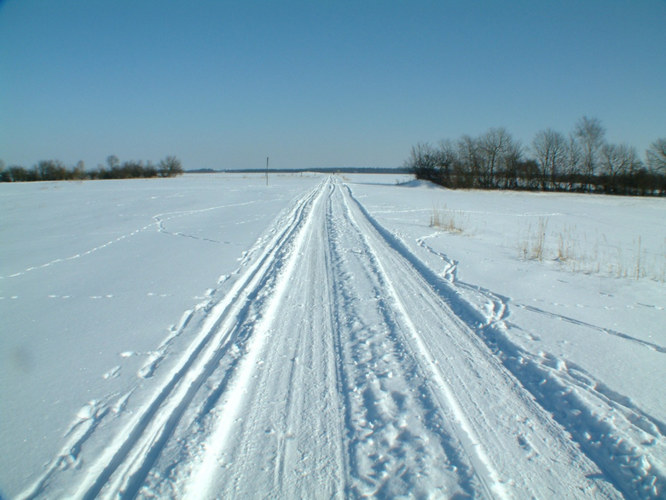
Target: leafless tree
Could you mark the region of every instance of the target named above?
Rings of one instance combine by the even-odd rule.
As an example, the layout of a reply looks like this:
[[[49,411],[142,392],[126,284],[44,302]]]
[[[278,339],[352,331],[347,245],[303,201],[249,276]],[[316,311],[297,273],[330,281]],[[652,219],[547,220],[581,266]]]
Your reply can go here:
[[[58,160],[42,160],[37,163],[36,168],[40,180],[61,180],[67,178],[67,170],[64,164]]]
[[[430,143],[418,143],[414,146],[412,146],[409,157],[405,162],[405,166],[413,170],[417,178],[434,181],[437,181],[437,162],[438,152]]]
[[[536,161],[540,168],[541,178],[541,188],[545,190],[547,185],[547,179],[550,179],[550,184],[555,189],[558,177],[563,173],[567,159],[567,142],[564,136],[560,133],[551,129],[547,129],[538,132],[535,137],[532,143],[532,148]]]
[[[168,156],[159,162],[157,171],[159,176],[164,177],[171,177],[179,175],[183,173],[182,163],[177,157],[173,156]],[[152,165],[148,167],[153,168]]]
[[[624,144],[604,144],[601,148],[601,166],[606,177],[605,190],[608,192],[614,193],[618,191],[618,177],[635,175],[636,171],[641,167],[641,163],[635,148]]]
[[[118,157],[114,155],[109,155],[106,160],[109,169],[112,170],[120,167],[120,161]]]
[[[412,148],[410,157],[406,163],[414,169],[418,176],[452,188],[513,189],[587,191],[602,191],[619,194],[665,195],[666,191],[666,138],[656,140],[646,152],[647,165],[642,163],[634,147],[623,144],[609,144],[604,141],[605,131],[598,119],[583,117],[576,125],[574,130],[568,137],[550,128],[537,132],[527,155],[524,147],[503,128],[493,128],[478,137],[463,135],[457,141],[445,140],[433,147],[427,143],[420,143]]]
[[[601,152],[602,166],[605,174],[613,176],[629,174],[633,174],[637,168],[639,168],[641,164],[635,148],[624,144],[607,144],[602,145]]]
[[[448,187],[458,187],[460,183],[461,179],[458,179],[455,172],[456,165],[459,163],[455,144],[449,140],[442,140],[439,144],[437,159],[438,166],[444,185]]]
[[[578,142],[572,133],[567,141],[565,154],[566,158],[566,173],[571,179],[576,174],[580,172],[580,167],[582,159],[582,150]]]
[[[515,189],[519,187],[519,182],[521,178],[520,166],[522,162],[523,152],[523,148],[520,143],[507,134],[506,140],[500,156],[501,161],[500,165],[504,180],[504,188]],[[527,180],[529,181],[529,175]]]
[[[574,131],[574,135],[580,143],[582,154],[582,173],[587,177],[587,182],[591,180],[594,175],[599,162],[599,156],[600,150],[604,142],[605,130],[598,119],[584,116],[577,123]]]
[[[666,174],[666,138],[660,138],[652,143],[646,152],[647,162],[647,166],[652,172]]]
[[[456,145],[460,172],[468,179],[465,183],[466,187],[478,187],[481,183],[480,173],[481,153],[478,140],[468,135],[463,135]]]
[[[486,188],[494,186],[497,175],[497,170],[503,167],[502,163],[503,157],[511,140],[510,134],[503,128],[493,128],[480,137],[479,142],[479,148],[482,155],[482,168],[483,184]]]

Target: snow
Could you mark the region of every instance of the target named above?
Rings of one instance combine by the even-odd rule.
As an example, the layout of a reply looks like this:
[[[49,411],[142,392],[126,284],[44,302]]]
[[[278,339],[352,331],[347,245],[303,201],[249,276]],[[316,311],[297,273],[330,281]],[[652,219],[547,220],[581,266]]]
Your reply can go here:
[[[663,326],[666,304],[666,203],[663,199],[534,193],[433,190],[422,196],[397,195],[403,207],[395,211],[395,190],[377,188],[368,193],[361,183],[354,189],[382,223],[399,234],[417,256],[437,270],[444,266],[462,289],[485,289],[500,297],[511,310],[507,319],[515,342],[523,342],[533,353],[541,349],[599,372],[599,377],[640,401],[640,407],[666,419],[666,398],[655,398],[664,379],[653,375],[666,374],[659,352],[663,349],[666,330]],[[543,261],[522,257],[525,241],[534,243],[540,219],[547,221]],[[439,208],[446,216],[454,218],[462,230],[452,232],[428,227],[433,210]],[[639,364],[626,371],[608,361],[619,356],[618,363],[626,364],[628,351],[635,352]],[[569,260],[557,260],[561,237],[571,249]],[[641,280],[634,279],[640,238]],[[617,279],[627,273],[629,279]]]
[[[186,176],[176,179],[90,182],[68,182],[1,185],[0,196],[2,206],[0,272],[0,304],[2,320],[2,359],[0,363],[0,440],[3,450],[17,450],[0,458],[0,491],[13,497],[59,449],[77,411],[92,399],[111,400],[136,386],[136,374],[148,378],[163,360],[170,338],[179,335],[190,312],[208,302],[207,289],[219,286],[218,281],[238,268],[238,260],[293,197],[318,182],[318,178],[305,176],[271,177],[267,187],[263,178],[243,176]]]
[[[666,403],[663,397],[666,345],[666,201],[658,199],[539,193],[451,191],[398,175],[273,175],[267,184],[260,175],[202,174],[170,179],[0,185],[0,313],[2,317],[0,373],[0,497],[175,496],[388,497],[469,495],[496,498],[533,496],[657,498],[666,488]]]

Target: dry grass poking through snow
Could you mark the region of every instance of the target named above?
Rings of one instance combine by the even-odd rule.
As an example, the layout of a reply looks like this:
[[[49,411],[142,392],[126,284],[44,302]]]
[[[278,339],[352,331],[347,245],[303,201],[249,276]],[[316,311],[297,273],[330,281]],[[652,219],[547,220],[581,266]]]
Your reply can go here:
[[[640,235],[635,237],[631,245],[622,245],[609,239],[606,234],[591,234],[578,230],[574,226],[548,231],[549,218],[541,217],[536,224],[528,224],[526,234],[519,243],[519,257],[524,260],[549,261],[557,262],[569,271],[590,274],[603,274],[620,278],[645,279],[666,282],[666,237],[661,247],[657,250],[645,248]]]
[[[540,217],[536,228],[533,228],[531,223],[528,227],[528,237],[522,242],[520,247],[521,257],[526,260],[535,260],[542,261],[544,258],[544,253],[546,237],[546,232],[548,224],[548,219],[544,217]]]
[[[637,224],[632,230],[621,226],[616,234],[606,222],[598,227],[583,223],[582,227],[570,222],[577,216],[567,215],[534,205],[542,214],[537,214],[533,211],[523,212],[500,203],[490,211],[482,204],[478,210],[451,209],[445,204],[433,204],[430,214],[429,226],[453,235],[464,234],[492,244],[518,249],[518,259],[556,265],[565,271],[639,280],[644,279],[666,283],[666,237],[660,240],[648,233],[645,225]],[[501,228],[502,244],[497,239],[497,228]],[[504,198],[498,197],[497,201],[504,202]]]
[[[432,227],[452,233],[463,233],[469,218],[463,211],[449,210],[445,204],[442,208],[433,207],[430,219],[430,227]]]

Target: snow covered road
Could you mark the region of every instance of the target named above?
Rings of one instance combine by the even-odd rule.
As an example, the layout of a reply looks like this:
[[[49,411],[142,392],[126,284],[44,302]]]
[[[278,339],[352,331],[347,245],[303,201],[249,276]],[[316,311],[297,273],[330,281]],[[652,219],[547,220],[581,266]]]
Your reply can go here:
[[[238,272],[225,282],[205,308],[184,312],[180,336],[192,339],[180,352],[168,353],[162,370],[145,370],[147,382],[112,402],[91,408],[42,477],[25,492],[22,497],[73,496],[79,498],[109,497],[264,498],[396,497],[567,498],[657,497],[664,482],[662,465],[649,463],[635,446],[624,454],[630,458],[621,466],[612,457],[640,426],[660,436],[665,431],[647,415],[626,410],[627,429],[612,427],[603,435],[591,409],[587,427],[569,428],[561,406],[569,404],[578,415],[597,404],[597,397],[581,386],[578,400],[568,373],[539,372],[534,361],[502,336],[502,299],[495,298],[496,310],[486,317],[465,300],[453,282],[433,273],[399,240],[377,222],[341,180],[329,177],[296,201],[249,252]],[[592,433],[602,444],[585,446],[583,434]],[[142,402],[128,411],[124,402],[135,397]],[[548,386],[564,381],[560,392]],[[615,445],[603,443],[604,436],[615,440]]]

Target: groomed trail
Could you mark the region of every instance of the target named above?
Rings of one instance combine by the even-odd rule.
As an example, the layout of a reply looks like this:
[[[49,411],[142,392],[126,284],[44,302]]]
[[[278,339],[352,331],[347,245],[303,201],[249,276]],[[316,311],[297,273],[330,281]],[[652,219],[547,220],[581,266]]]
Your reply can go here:
[[[413,255],[374,220],[341,180],[329,177],[280,216],[234,275],[203,309],[186,312],[181,326],[192,339],[179,351],[162,353],[172,361],[145,371],[153,378],[143,379],[142,402],[127,410],[124,403],[136,396],[130,393],[120,397],[118,403],[91,409],[89,417],[73,433],[63,452],[23,497],[128,498],[145,497],[216,498],[391,498],[397,496],[447,498],[615,498],[634,493],[632,484],[604,469],[543,406],[520,378],[521,370],[511,370],[491,344],[478,334],[479,316],[462,304],[453,287],[424,268]],[[105,437],[83,452],[87,438],[97,433]]]

